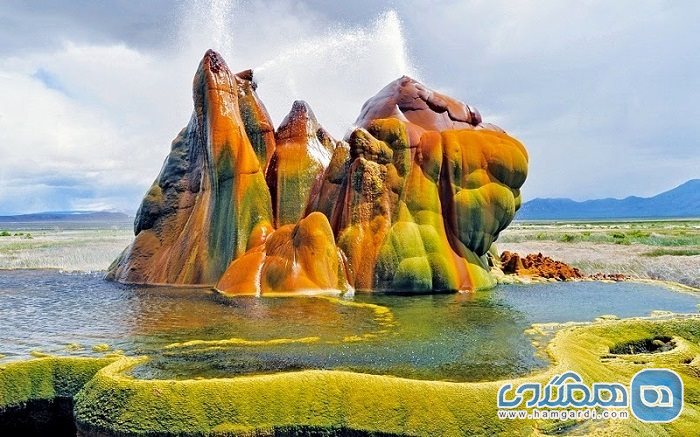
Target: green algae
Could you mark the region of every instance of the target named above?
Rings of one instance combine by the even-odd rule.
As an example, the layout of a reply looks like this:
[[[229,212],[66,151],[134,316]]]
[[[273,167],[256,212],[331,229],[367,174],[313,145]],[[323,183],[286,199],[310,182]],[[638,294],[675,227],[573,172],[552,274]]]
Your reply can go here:
[[[414,292],[430,292],[432,289],[432,274],[430,265],[425,256],[405,258],[400,262],[393,279],[392,284],[392,289],[399,290],[406,290]]]
[[[96,344],[92,346],[92,350],[93,352],[104,353],[109,352],[113,349],[108,344],[102,343],[100,344]]]
[[[557,364],[543,372],[509,381],[515,383],[527,381],[545,382],[553,375],[566,370],[577,371],[587,382],[617,381],[626,383],[633,374],[645,367],[671,368],[679,373],[685,384],[685,405],[679,420],[666,424],[648,424],[632,419],[621,421],[572,421],[498,420],[496,413],[496,393],[503,381],[463,383],[418,380],[340,371],[306,371],[231,378],[188,380],[139,380],[128,375],[128,370],[148,360],[144,357],[104,358],[48,357],[0,365],[0,411],[36,400],[75,399],[76,421],[81,432],[129,435],[345,435],[529,435],[579,433],[591,435],[624,435],[635,433],[646,435],[692,435],[700,417],[700,317],[666,317],[662,319],[601,320],[592,324],[563,327],[546,349]],[[655,338],[672,338],[677,347],[662,353],[611,354],[620,343],[639,342]]]
[[[32,400],[52,400],[58,398],[72,398],[82,387],[98,370],[115,361],[115,358],[95,358],[46,356],[46,357],[7,363],[0,366],[0,412],[6,408],[21,405]]]
[[[107,430],[126,435],[224,435],[277,434],[285,430],[293,435],[312,428],[324,435],[334,435],[344,429],[373,434],[420,435],[492,435],[511,434],[530,435],[582,430],[591,435],[640,433],[691,435],[700,416],[700,381],[692,364],[700,355],[700,318],[680,318],[667,320],[642,320],[602,321],[588,325],[563,328],[546,349],[558,363],[542,373],[510,381],[515,383],[529,381],[546,382],[552,375],[573,369],[589,381],[628,381],[633,374],[645,367],[666,367],[677,371],[685,381],[686,405],[679,420],[666,424],[645,424],[632,419],[625,421],[501,421],[496,416],[496,393],[503,381],[471,383],[425,381],[339,371],[306,371],[222,379],[188,380],[138,380],[125,375],[129,369],[144,362],[148,358],[124,358],[100,370],[76,397],[76,415],[80,429],[91,431]],[[607,359],[610,348],[622,340],[636,340],[664,335],[675,337],[678,347],[663,354],[649,354],[640,365],[638,357]]]
[[[71,352],[79,351],[85,348],[80,344],[78,343],[71,343],[66,345],[65,350]]]

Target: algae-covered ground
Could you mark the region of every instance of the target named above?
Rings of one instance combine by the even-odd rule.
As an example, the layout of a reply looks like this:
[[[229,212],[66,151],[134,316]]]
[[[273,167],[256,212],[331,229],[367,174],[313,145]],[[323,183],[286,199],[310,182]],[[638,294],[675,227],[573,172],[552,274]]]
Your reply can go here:
[[[700,288],[700,219],[681,220],[598,221],[582,222],[567,221],[514,222],[500,235],[497,245],[500,251],[506,250],[524,255],[538,252],[577,267],[587,274],[602,273],[620,273],[636,278],[665,280]]]
[[[700,318],[693,316],[667,316],[652,319],[604,320],[582,325],[540,325],[532,328],[543,339],[556,332],[546,349],[555,364],[545,371],[510,381],[515,384],[528,381],[545,383],[554,375],[570,370],[578,372],[586,382],[619,382],[626,385],[636,372],[646,367],[661,367],[676,370],[685,384],[685,404],[679,419],[667,424],[643,423],[636,419],[597,421],[498,420],[496,404],[497,391],[505,381],[462,383],[416,380],[339,371],[308,371],[230,378],[182,380],[139,380],[129,375],[128,370],[149,358],[87,359],[49,357],[7,364],[0,368],[0,404],[5,408],[19,405],[35,398],[75,396],[75,416],[79,427],[86,434],[108,433],[123,435],[328,435],[352,432],[374,435],[555,435],[568,434],[609,435],[694,435],[700,422]],[[671,338],[675,348],[661,353],[610,354],[621,345],[660,337]]]

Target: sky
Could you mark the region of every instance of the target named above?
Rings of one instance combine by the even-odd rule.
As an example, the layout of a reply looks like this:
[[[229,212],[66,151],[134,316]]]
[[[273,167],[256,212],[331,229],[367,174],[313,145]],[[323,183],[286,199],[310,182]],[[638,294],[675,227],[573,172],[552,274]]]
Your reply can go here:
[[[575,199],[653,195],[700,176],[700,55],[700,40],[697,36],[700,6],[699,2],[631,1],[386,1],[359,0],[351,2],[308,0],[235,1],[201,0],[195,2],[55,0],[51,2],[3,0],[0,4],[0,214],[66,210],[116,210],[133,214],[159,170],[176,134],[188,122],[192,109],[192,75],[207,48],[220,51],[233,71],[254,68],[259,94],[277,125],[297,98],[309,102],[321,123],[339,139],[350,129],[364,101],[403,73],[478,108],[485,121],[496,123],[525,144],[530,156],[529,177],[523,188],[524,200],[540,197],[569,197]]]

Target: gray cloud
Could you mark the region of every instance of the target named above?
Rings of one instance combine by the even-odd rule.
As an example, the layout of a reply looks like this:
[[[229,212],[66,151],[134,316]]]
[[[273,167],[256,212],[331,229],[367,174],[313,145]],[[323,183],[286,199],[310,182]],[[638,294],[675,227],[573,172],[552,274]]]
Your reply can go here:
[[[16,0],[6,0],[0,3],[0,40],[4,41],[0,46],[0,56],[17,55],[26,51],[47,50],[60,48],[64,41],[89,41],[93,43],[106,44],[124,42],[131,46],[143,48],[159,48],[172,42],[168,34],[168,25],[176,21],[181,9],[185,7],[185,3],[176,3],[166,0],[150,0],[146,2],[137,2],[126,0],[113,0],[108,2],[84,0],[28,1]]]

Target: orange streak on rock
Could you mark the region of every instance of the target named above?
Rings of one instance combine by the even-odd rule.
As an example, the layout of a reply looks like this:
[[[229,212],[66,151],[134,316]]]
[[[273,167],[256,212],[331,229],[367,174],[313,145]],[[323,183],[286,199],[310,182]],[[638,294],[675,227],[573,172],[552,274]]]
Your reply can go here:
[[[217,289],[226,294],[236,295],[245,294],[260,294],[264,295],[288,293],[342,292],[349,288],[345,275],[345,268],[343,259],[335,244],[333,234],[327,219],[323,214],[315,212],[302,219],[295,225],[285,225],[273,232],[266,240],[264,245],[252,250],[231,264],[217,285]],[[239,274],[245,270],[246,274]]]

